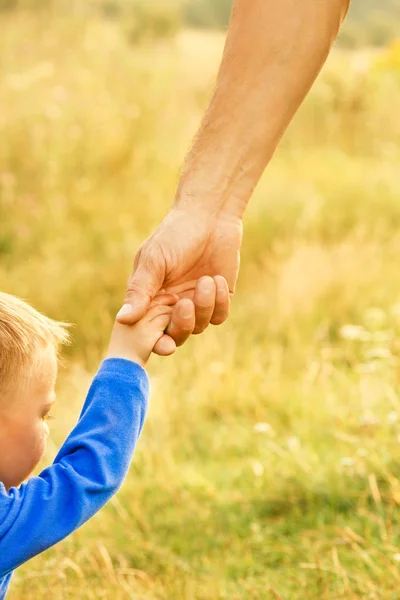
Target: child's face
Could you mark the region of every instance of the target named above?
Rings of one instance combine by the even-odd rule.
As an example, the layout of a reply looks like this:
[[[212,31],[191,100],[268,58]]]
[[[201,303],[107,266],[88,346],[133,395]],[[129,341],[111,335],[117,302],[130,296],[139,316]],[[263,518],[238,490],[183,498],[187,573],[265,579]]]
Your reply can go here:
[[[43,358],[27,384],[23,389],[0,399],[0,481],[8,488],[17,486],[29,476],[44,454],[49,430],[46,421],[55,400],[54,388],[57,375],[57,359],[55,349],[49,346],[44,353]]]

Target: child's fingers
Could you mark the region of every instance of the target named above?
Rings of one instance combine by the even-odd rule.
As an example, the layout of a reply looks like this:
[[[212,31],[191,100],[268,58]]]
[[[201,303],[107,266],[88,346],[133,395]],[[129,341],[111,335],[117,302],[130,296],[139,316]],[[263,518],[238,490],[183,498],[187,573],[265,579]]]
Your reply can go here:
[[[177,347],[174,340],[170,336],[163,334],[157,342],[157,354],[161,356],[170,356],[176,351]]]
[[[155,318],[156,319],[161,317],[165,317],[167,321],[167,327],[169,323],[173,312],[173,306],[161,304],[157,304],[150,308],[146,316],[146,320],[149,322],[153,322]]]
[[[168,326],[171,320],[172,312],[171,310],[171,313],[167,313],[161,314],[154,316],[151,322],[152,326],[152,327],[156,327],[162,334]]]
[[[174,294],[163,294],[155,297],[152,301],[150,305],[150,309],[151,308],[158,305],[173,306],[176,304],[179,299],[179,296]]]

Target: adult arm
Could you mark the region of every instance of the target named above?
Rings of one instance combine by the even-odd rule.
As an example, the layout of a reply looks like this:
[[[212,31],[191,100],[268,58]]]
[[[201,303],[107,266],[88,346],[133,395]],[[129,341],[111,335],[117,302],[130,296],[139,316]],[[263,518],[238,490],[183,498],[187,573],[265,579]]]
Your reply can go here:
[[[148,380],[145,371],[138,365],[128,360],[111,358],[104,361],[91,386],[78,423],[62,447],[53,464],[37,477],[33,477],[18,488],[12,488],[7,492],[0,483],[0,581],[19,565],[58,542],[80,526],[102,507],[118,489],[125,478],[136,443],[142,428],[148,402]]]
[[[250,198],[283,133],[306,95],[325,61],[349,6],[348,0],[235,0],[234,6],[221,65],[212,99],[184,164],[173,207],[159,227],[140,249],[126,290],[124,311],[119,317],[120,323],[134,322],[143,315],[151,298],[162,288],[194,299],[196,310],[195,319],[188,313],[180,315],[181,308],[178,301],[167,335],[159,340],[154,351],[165,354],[173,339],[179,346],[192,331],[199,334],[209,323],[220,324],[228,317],[229,298],[234,292],[239,269],[239,255],[242,236],[242,218]]]

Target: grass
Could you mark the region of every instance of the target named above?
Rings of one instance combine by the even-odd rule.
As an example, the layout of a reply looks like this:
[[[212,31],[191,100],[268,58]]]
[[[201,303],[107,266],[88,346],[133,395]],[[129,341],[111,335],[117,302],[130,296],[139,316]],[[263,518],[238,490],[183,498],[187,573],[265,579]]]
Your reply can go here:
[[[15,575],[9,600],[127,598],[146,600],[355,599],[397,600],[400,581],[400,465],[400,399],[398,394],[400,343],[400,279],[398,275],[400,119],[394,108],[400,97],[399,53],[395,47],[379,55],[335,53],[296,119],[255,194],[246,216],[241,276],[229,323],[190,341],[172,360],[153,359],[150,368],[153,389],[150,413],[131,471],[122,490],[99,515],[66,541],[20,568]],[[75,345],[67,350],[58,388],[59,400],[48,455],[49,461],[75,422],[91,377],[103,353],[136,249],[167,211],[172,200],[183,157],[210,94],[223,41],[219,36],[184,31],[175,42],[131,48],[115,24],[23,15],[2,16],[0,83],[0,288],[26,298],[50,316],[75,323]]]

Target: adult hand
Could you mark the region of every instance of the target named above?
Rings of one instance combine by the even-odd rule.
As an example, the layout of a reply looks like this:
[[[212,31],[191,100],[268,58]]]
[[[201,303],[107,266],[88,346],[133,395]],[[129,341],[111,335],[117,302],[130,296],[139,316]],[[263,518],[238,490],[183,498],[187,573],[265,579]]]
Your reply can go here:
[[[214,216],[204,211],[187,208],[173,208],[157,229],[142,245],[135,259],[132,273],[129,279],[123,306],[117,318],[120,323],[134,323],[144,315],[152,299],[160,293],[176,294],[180,298],[174,308],[171,322],[164,335],[158,342],[154,350],[157,354],[164,355],[171,354],[177,346],[182,345],[191,333],[202,333],[210,323],[216,325],[223,323],[229,317],[230,299],[234,292],[239,270],[242,235],[242,223],[240,218],[223,212]]]

